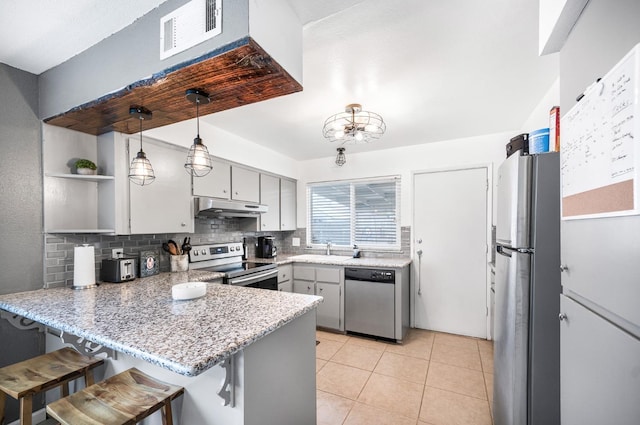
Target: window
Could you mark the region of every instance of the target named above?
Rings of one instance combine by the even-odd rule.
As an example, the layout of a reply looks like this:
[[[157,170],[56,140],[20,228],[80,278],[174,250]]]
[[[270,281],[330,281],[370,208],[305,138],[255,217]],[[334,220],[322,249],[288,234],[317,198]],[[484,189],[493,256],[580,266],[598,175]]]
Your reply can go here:
[[[400,190],[400,177],[391,177],[372,180],[342,181],[307,184],[308,211],[307,246],[325,246],[328,241],[334,246],[350,247],[355,244],[362,248],[375,249],[396,250],[400,249],[400,217],[399,212]]]

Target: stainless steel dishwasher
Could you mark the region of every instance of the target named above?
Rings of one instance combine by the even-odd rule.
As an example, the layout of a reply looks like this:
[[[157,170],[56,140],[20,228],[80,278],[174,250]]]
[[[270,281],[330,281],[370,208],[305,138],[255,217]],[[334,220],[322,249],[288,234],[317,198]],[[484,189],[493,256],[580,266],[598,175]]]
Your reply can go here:
[[[389,270],[362,268],[346,268],[345,269],[345,331],[393,339],[396,339],[395,330],[395,270]]]

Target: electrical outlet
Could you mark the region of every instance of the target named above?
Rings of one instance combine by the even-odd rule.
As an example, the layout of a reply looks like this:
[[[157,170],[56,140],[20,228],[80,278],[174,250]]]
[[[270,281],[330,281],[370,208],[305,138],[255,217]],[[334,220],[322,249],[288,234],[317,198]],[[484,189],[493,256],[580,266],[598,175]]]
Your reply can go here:
[[[122,248],[115,248],[113,249],[112,250],[112,258],[120,258],[124,256],[124,249]]]
[[[292,239],[292,246],[294,246],[296,247],[300,246],[300,238],[294,237]]]

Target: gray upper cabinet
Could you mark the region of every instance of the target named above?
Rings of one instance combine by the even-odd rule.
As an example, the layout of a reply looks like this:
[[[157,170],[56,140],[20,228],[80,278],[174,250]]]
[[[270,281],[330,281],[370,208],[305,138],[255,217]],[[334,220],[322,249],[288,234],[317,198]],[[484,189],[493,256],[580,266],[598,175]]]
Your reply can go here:
[[[260,175],[260,203],[268,206],[270,210],[266,213],[261,215],[260,231],[296,230],[296,183],[295,181],[264,174]]]
[[[193,233],[192,199],[190,194],[191,176],[184,170],[184,163],[188,150],[184,148],[162,142],[145,139],[143,148],[154,169],[156,179],[151,185],[140,186],[129,182],[130,200],[130,229],[132,234],[177,233]],[[129,161],[135,157],[139,148],[135,140],[130,138]]]
[[[212,158],[213,169],[210,173],[203,177],[193,177],[193,195],[226,199],[230,199],[231,195],[231,167],[229,163],[217,160]]]
[[[259,203],[260,197],[260,173],[257,171],[235,166],[231,166],[231,174],[232,192],[231,199],[235,200]]]
[[[297,219],[296,221],[297,213],[297,185],[295,180],[280,179],[280,230],[296,230],[297,226]]]
[[[268,206],[268,213],[263,213],[260,217],[260,231],[267,231],[280,230],[280,179],[276,177],[264,174],[261,174],[260,179],[260,203]]]

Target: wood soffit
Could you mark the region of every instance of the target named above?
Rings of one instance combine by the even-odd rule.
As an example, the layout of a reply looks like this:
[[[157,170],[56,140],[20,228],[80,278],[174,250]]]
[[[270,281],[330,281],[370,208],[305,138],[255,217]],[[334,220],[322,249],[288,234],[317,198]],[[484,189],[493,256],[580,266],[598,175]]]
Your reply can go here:
[[[229,50],[216,55],[206,55],[186,64],[182,64],[144,80],[132,84],[120,90],[55,116],[44,119],[46,123],[94,135],[98,135],[113,131],[131,134],[138,132],[140,128],[138,118],[129,115],[129,108],[140,106],[147,108],[154,114],[151,120],[145,120],[143,126],[145,130],[195,118],[197,107],[185,97],[186,89],[197,88],[209,93],[211,100],[209,104],[199,106],[201,116],[301,91],[303,87],[293,78],[252,39],[248,37],[241,40]]]

